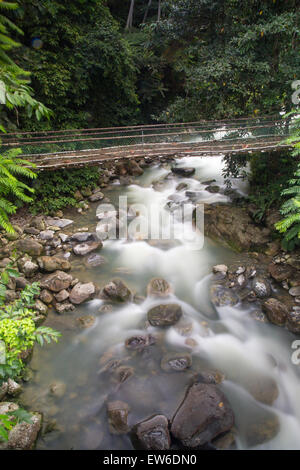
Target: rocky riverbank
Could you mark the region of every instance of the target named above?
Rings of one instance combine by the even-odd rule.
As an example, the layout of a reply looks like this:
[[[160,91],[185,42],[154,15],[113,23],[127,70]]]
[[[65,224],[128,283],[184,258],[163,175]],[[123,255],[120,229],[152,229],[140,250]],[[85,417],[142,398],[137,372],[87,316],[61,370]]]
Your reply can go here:
[[[109,351],[101,357],[100,373],[115,385],[115,392],[107,397],[107,420],[111,434],[130,436],[133,447],[154,450],[174,448],[234,448],[234,414],[222,386],[224,375],[222,371],[203,368],[196,373],[190,373],[193,363],[192,355],[187,352],[167,353],[162,344],[162,337],[169,328],[174,326],[185,335],[184,346],[191,350],[198,346],[188,332],[190,326],[185,322],[185,310],[171,298],[174,289],[165,279],[155,278],[146,287],[147,296],[156,300],[156,304],[147,311],[145,329],[154,328],[154,332],[128,337],[123,344],[129,356],[123,360]],[[132,302],[138,304],[144,300],[129,288],[123,280],[115,278],[101,285],[72,276],[73,264],[79,263],[89,268],[100,266],[107,261],[100,253],[105,239],[86,227],[74,228],[74,222],[60,212],[50,217],[41,215],[27,219],[23,226],[15,225],[16,233],[12,235],[2,234],[0,238],[0,268],[12,263],[21,275],[9,283],[6,296],[7,302],[16,300],[27,283],[39,282],[41,290],[35,304],[37,325],[46,320],[49,309],[53,309],[59,315],[74,311],[76,307],[91,299],[101,299],[103,303],[99,311],[109,315],[115,305]],[[235,265],[216,265],[213,269],[210,290],[211,303],[217,309],[224,306],[251,306],[252,321],[268,322],[283,327],[296,334],[300,334],[300,256],[296,253],[288,254],[281,251],[279,243],[272,239],[272,226],[277,214],[269,213],[265,227],[255,224],[251,215],[252,209],[236,205],[215,203],[204,206],[206,235],[239,251],[249,252],[244,261]],[[160,413],[129,425],[130,407],[122,393],[122,386],[136,383],[134,361],[149,361],[149,373],[178,374],[184,372],[190,374],[189,384],[185,388],[181,402],[167,415]],[[144,168],[152,164],[151,160],[142,159],[138,162],[133,161],[107,165],[97,187],[93,191],[88,188],[76,194],[79,205],[78,212],[84,214],[100,202],[110,202],[104,191],[113,183],[130,184],[133,178],[142,174]],[[29,449],[33,447],[39,431],[48,432],[48,423],[43,427],[41,413],[34,412],[32,423],[19,423],[10,434],[6,448]],[[259,402],[272,404],[278,395],[277,384],[261,376],[262,390],[258,390],[254,383],[248,384],[249,391]],[[275,435],[279,424],[271,413],[268,417],[269,429],[263,423],[249,424],[249,433],[255,442],[261,443]],[[15,398],[21,392],[21,385],[9,380],[0,390],[0,414],[16,408]],[[189,190],[184,182],[179,185],[167,204],[168,210],[172,211],[186,200],[197,204],[197,194]],[[194,174],[195,169],[172,166],[171,171],[153,184],[158,189],[174,174],[178,177],[189,178]],[[76,320],[81,328],[92,328],[95,320],[94,315],[83,315]],[[65,385],[58,382],[52,383],[48,393],[52,396],[64,396]],[[206,190],[212,194],[225,193],[213,180],[207,180]],[[151,358],[153,349],[159,359],[154,368]],[[107,232],[109,224],[103,222],[103,233]],[[161,163],[169,168],[170,160],[165,160]],[[118,218],[119,213],[110,216]]]

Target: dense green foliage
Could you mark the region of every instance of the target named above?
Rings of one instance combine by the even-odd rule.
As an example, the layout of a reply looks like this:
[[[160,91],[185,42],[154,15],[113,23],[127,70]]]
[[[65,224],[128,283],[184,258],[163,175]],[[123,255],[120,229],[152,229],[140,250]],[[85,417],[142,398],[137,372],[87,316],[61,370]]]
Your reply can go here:
[[[0,362],[0,384],[9,378],[15,378],[19,377],[24,367],[23,355],[33,348],[35,343],[42,345],[46,342],[57,341],[60,334],[54,330],[43,326],[37,327],[35,321],[37,317],[37,313],[34,309],[35,299],[38,295],[40,291],[38,284],[34,283],[25,287],[18,299],[11,303],[5,303],[5,287],[8,283],[10,278],[18,276],[18,273],[10,267],[2,271],[0,284],[1,288],[0,299],[3,304],[0,308],[0,340],[5,344],[5,360]]]
[[[297,168],[294,173],[293,178],[288,181],[288,187],[283,190],[281,194],[285,200],[281,207],[280,212],[285,218],[276,224],[276,228],[280,233],[284,234],[284,236],[282,244],[284,249],[291,250],[300,245],[300,163],[297,163]],[[292,155],[298,162],[300,154],[300,118],[298,114],[293,124],[293,130],[291,136],[286,141],[294,145],[294,152],[293,150]]]
[[[99,179],[99,169],[95,167],[87,167],[79,169],[60,170],[49,172],[40,172],[34,186],[35,192],[35,197],[31,204],[31,212],[36,213],[42,212],[45,213],[52,213],[67,206],[76,206],[78,203],[74,196],[75,191],[85,188],[95,188]]]

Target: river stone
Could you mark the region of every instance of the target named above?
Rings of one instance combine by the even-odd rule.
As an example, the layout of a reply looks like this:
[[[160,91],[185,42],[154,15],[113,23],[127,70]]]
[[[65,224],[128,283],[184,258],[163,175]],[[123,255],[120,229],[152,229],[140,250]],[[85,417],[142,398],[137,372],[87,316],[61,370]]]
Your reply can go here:
[[[73,247],[73,252],[77,255],[83,256],[88,254],[100,248],[102,248],[103,245],[101,241],[99,240],[97,241],[92,241],[84,243],[81,243]]]
[[[35,310],[41,314],[42,315],[47,315],[48,309],[47,305],[44,304],[41,300],[37,299],[35,303]]]
[[[127,421],[129,412],[129,407],[127,403],[120,401],[115,401],[107,403],[107,409],[109,428],[110,433],[119,435],[128,433],[129,429]]]
[[[93,282],[85,283],[84,284],[79,282],[79,283],[75,285],[71,291],[69,299],[72,303],[77,305],[82,303],[87,300],[91,299],[94,295],[96,291],[95,286]]]
[[[39,238],[43,240],[52,240],[54,236],[54,231],[52,230],[44,230],[46,231],[41,231],[39,234]]]
[[[17,247],[19,251],[29,254],[31,256],[39,256],[42,254],[43,250],[43,246],[39,243],[36,241],[32,239],[22,239],[17,242]]]
[[[0,402],[4,399],[7,393],[8,387],[8,383],[6,382],[2,382],[2,384],[0,386]]]
[[[226,275],[228,271],[228,267],[226,265],[222,264],[218,265],[213,266],[213,273],[221,273]]]
[[[288,316],[288,309],[283,303],[278,300],[274,298],[270,298],[264,302],[263,305],[263,309],[267,316],[270,322],[276,325],[281,326],[285,324],[287,316]]]
[[[96,202],[102,200],[104,198],[104,194],[100,191],[97,192],[92,194],[89,198],[90,202]]]
[[[60,228],[64,228],[68,226],[73,223],[73,221],[69,219],[61,219],[57,217],[51,218],[52,217],[47,217],[46,219],[46,223],[48,226],[52,226]]]
[[[300,286],[295,286],[297,287],[291,287],[293,288],[289,289],[289,294],[295,297],[300,296]]]
[[[19,395],[22,391],[22,386],[10,378],[9,378],[7,382],[7,392],[9,396],[15,397]]]
[[[170,449],[171,441],[170,435],[168,427],[168,419],[163,415],[156,415],[148,419],[135,425],[132,431],[132,441],[135,448],[141,450],[166,450]]]
[[[62,271],[57,271],[48,275],[41,280],[40,283],[41,287],[45,289],[48,289],[53,292],[58,292],[64,289],[68,289],[70,287],[72,280],[72,276]]]
[[[55,256],[43,256],[38,258],[38,263],[41,270],[48,272],[53,272],[58,270],[63,271],[68,271],[71,269],[71,265],[69,261],[63,258],[62,258]]]
[[[176,354],[169,353],[162,358],[161,363],[161,367],[163,370],[168,372],[173,371],[179,372],[180,371],[184,371],[192,366],[192,358],[190,354],[186,353],[174,353]]]
[[[223,392],[216,386],[212,384],[196,383],[189,388],[183,401],[176,412],[172,420],[171,429],[172,435],[182,443],[184,447],[191,448],[202,446],[221,434],[231,429],[234,423],[234,416],[229,404]]]
[[[195,172],[195,168],[187,167],[172,167],[171,170],[174,174],[186,177],[188,177],[194,174]]]
[[[34,227],[25,227],[24,229],[24,233],[34,235],[38,235],[40,233],[39,230]],[[9,235],[9,238],[6,236],[10,241],[15,240],[19,238],[19,234],[14,233]]]
[[[170,284],[165,280],[161,278],[154,278],[148,283],[147,290],[147,294],[151,296],[155,296],[162,297],[168,296],[172,291]]]
[[[93,253],[87,257],[85,264],[89,267],[96,267],[102,265],[106,263],[106,259],[102,256],[98,254],[94,253]]]
[[[214,305],[218,307],[227,306],[232,306],[236,305],[239,301],[239,297],[230,289],[218,284],[217,284],[210,286],[210,295],[211,301]]]
[[[156,343],[156,338],[152,335],[148,334],[150,335],[143,335],[135,336],[131,337],[125,341],[125,347],[128,349],[137,350],[141,350],[147,347]]]
[[[69,298],[69,294],[67,290],[65,289],[61,290],[58,294],[54,294],[55,298],[57,301],[58,302],[62,302]]]
[[[296,310],[297,311],[288,312],[286,325],[289,331],[290,331],[296,334],[300,334],[300,312]]]
[[[211,193],[218,193],[220,191],[220,187],[216,185],[211,185],[209,186],[208,186],[204,189],[207,191]]]
[[[69,237],[70,242],[71,241],[75,241],[81,243],[85,242],[94,238],[93,234],[90,232],[77,232]]]
[[[22,271],[27,278],[30,278],[34,276],[38,270],[38,265],[35,263],[29,260],[28,260],[23,264]]]
[[[95,323],[96,319],[93,315],[86,315],[79,317],[77,320],[78,326],[85,329],[93,327]]]
[[[51,304],[51,303],[53,300],[53,296],[47,289],[43,289],[41,292],[39,297],[41,301],[45,303],[46,304]]]
[[[176,324],[182,316],[182,309],[180,305],[174,304],[162,304],[152,308],[148,312],[148,319],[149,323],[153,326],[170,326]]]
[[[205,370],[200,372],[193,375],[192,380],[192,384],[199,383],[212,384],[216,385],[222,383],[225,378],[224,374],[217,370]]]
[[[10,430],[9,435],[8,441],[0,444],[0,449],[21,450],[28,450],[33,449],[39,432],[41,428],[42,422],[42,415],[39,413],[31,413],[31,422],[29,423],[22,421],[20,422]],[[7,413],[9,411],[14,411],[18,409],[18,405],[11,403],[5,404],[9,407],[6,406],[7,411],[3,412],[2,402],[0,405],[0,413],[3,414]]]
[[[293,275],[294,271],[292,267],[287,264],[277,264],[271,263],[268,268],[269,272],[273,279],[274,279],[278,282],[283,282],[281,281],[287,280]]]
[[[271,289],[269,281],[263,277],[259,276],[257,276],[253,279],[252,284],[252,288],[256,295],[260,298],[262,298],[269,297],[271,293]]]
[[[102,293],[107,297],[112,300],[117,301],[124,302],[132,300],[132,293],[125,283],[120,279],[114,279],[106,285],[103,289]]]
[[[51,384],[50,387],[49,392],[50,390],[50,394],[58,398],[62,398],[65,395],[66,391],[67,388],[65,383],[60,381],[56,381]]]
[[[58,314],[62,314],[69,311],[73,311],[75,308],[73,304],[69,303],[55,303],[55,309]]]

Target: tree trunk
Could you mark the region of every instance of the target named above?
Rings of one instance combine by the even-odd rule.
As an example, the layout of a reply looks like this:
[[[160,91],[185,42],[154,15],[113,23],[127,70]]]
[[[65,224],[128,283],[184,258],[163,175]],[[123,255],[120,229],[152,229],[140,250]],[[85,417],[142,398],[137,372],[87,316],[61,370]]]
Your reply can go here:
[[[130,8],[129,11],[126,25],[125,30],[130,30],[132,29],[133,21],[134,3],[135,0],[131,0]]]
[[[161,0],[159,0],[158,3],[158,15],[157,20],[159,23],[161,16]]]
[[[152,1],[153,0],[149,0],[148,4],[147,5],[143,20],[143,24],[145,23],[147,18],[148,14]]]

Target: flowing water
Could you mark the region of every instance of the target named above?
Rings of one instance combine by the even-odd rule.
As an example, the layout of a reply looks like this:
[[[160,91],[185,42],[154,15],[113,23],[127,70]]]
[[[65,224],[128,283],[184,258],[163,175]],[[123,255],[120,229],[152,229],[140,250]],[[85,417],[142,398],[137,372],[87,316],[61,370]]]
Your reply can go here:
[[[33,378],[25,387],[21,400],[26,406],[43,412],[53,430],[39,438],[37,449],[133,449],[129,435],[118,436],[109,433],[106,410],[106,401],[119,399],[128,403],[130,408],[129,421],[130,426],[154,414],[162,413],[171,418],[181,400],[193,374],[205,369],[217,369],[227,377],[221,385],[233,409],[235,416],[235,446],[239,449],[255,448],[270,449],[300,449],[300,415],[299,366],[293,365],[291,359],[294,336],[283,329],[256,321],[250,315],[252,307],[229,307],[213,308],[209,298],[209,286],[212,266],[219,263],[246,262],[242,257],[206,238],[202,249],[193,250],[180,229],[182,223],[178,220],[179,235],[177,241],[167,242],[136,240],[106,240],[100,253],[106,258],[106,264],[95,268],[85,266],[82,258],[74,257],[72,275],[85,282],[92,281],[101,287],[114,277],[122,278],[140,298],[139,302],[113,306],[111,311],[102,311],[103,300],[96,299],[81,305],[74,311],[61,316],[50,313],[46,324],[60,330],[63,336],[58,345],[36,348],[32,360]],[[222,162],[219,157],[209,158],[179,159],[178,166],[194,166],[197,172],[190,178],[172,176],[165,178],[169,172],[168,167],[152,166],[130,186],[114,185],[105,192],[114,204],[120,195],[127,195],[129,203],[141,203],[148,207],[155,205],[157,212],[165,213],[165,205],[179,183],[186,182],[189,190],[200,192],[199,201],[209,203],[228,201],[227,197],[219,193],[212,194],[205,190],[206,184],[201,183],[214,177],[220,186],[225,186],[221,174]],[[167,301],[181,304],[184,314],[178,325],[161,330],[146,324],[147,311],[153,306],[165,302],[146,296],[146,286],[152,277],[162,277],[172,285],[173,292]],[[161,357],[168,352],[190,352],[193,360],[192,368],[184,372],[165,373],[160,367]],[[158,334],[158,343],[142,353],[126,350],[123,343],[128,337],[146,332]],[[122,365],[133,368],[135,374],[120,385],[116,375],[103,372],[104,365],[111,359],[118,359]],[[76,217],[72,230],[87,225],[91,231],[96,229],[96,205],[87,214]],[[55,397],[48,393],[52,382],[63,382],[67,387],[62,397]],[[93,315],[97,319],[91,328],[81,329],[76,320],[83,315]],[[232,183],[243,195],[247,192],[247,183],[237,180]],[[268,396],[273,394],[275,383],[279,391],[278,396],[270,406]],[[176,193],[185,196],[183,190]]]

